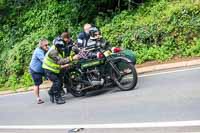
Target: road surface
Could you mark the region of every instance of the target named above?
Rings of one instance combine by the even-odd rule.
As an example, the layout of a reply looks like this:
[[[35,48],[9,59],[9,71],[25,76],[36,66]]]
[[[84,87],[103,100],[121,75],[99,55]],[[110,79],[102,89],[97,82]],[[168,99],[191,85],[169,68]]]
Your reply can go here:
[[[35,98],[31,92],[4,96],[0,96],[0,126],[11,126],[48,125],[57,125],[102,124],[107,124],[114,123],[114,124],[127,123],[162,122],[191,121],[200,120],[200,67],[196,67],[192,68],[186,68],[157,72],[147,73],[139,76],[138,84],[135,90],[122,92],[117,88],[106,88],[102,90],[89,93],[85,97],[75,98],[69,94],[65,96],[66,100],[66,104],[60,105],[53,104],[49,102],[49,98],[46,91],[41,91],[41,97],[45,100],[45,104],[37,105],[35,101]],[[190,129],[194,129],[200,131],[198,126]],[[94,130],[98,132],[98,129]],[[154,129],[152,129],[153,133]]]

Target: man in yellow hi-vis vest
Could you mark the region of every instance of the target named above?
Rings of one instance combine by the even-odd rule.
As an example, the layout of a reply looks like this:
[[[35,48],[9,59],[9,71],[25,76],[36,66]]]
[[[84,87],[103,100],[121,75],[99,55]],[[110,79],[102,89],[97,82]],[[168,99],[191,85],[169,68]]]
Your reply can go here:
[[[56,38],[53,42],[54,45],[53,45],[47,53],[44,59],[43,65],[42,66],[44,69],[47,76],[53,83],[49,91],[50,100],[53,104],[55,98],[56,103],[59,104],[64,104],[65,102],[65,101],[61,96],[62,87],[63,83],[62,81],[63,79],[61,71],[65,68],[69,66],[68,62],[69,63],[72,59],[76,59],[79,57],[75,56],[73,57],[69,55],[72,51],[66,46],[68,46],[68,42],[71,41],[70,36],[68,32],[63,32],[60,37]]]

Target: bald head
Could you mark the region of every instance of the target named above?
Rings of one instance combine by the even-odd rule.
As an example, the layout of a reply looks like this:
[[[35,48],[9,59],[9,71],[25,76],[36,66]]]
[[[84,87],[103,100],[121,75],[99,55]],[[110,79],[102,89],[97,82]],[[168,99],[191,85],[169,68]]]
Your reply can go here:
[[[84,28],[84,32],[89,33],[89,29],[91,28],[91,24],[87,24],[89,23],[85,24],[83,28]]]

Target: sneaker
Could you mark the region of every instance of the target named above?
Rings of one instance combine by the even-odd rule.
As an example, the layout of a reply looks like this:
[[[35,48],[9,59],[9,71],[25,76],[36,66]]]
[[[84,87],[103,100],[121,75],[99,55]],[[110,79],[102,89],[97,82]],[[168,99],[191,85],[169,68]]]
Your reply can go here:
[[[44,101],[40,99],[37,101],[37,104],[41,104],[45,102]]]

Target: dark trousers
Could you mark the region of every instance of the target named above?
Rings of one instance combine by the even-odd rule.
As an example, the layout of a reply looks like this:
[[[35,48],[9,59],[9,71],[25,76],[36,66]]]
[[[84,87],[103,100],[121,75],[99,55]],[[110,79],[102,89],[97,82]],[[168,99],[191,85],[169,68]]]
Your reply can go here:
[[[59,96],[57,95],[60,95],[62,89],[63,83],[63,78],[61,73],[59,74],[57,74],[46,69],[45,68],[46,77],[47,75],[48,79],[52,81],[53,83],[49,91],[49,93]]]

